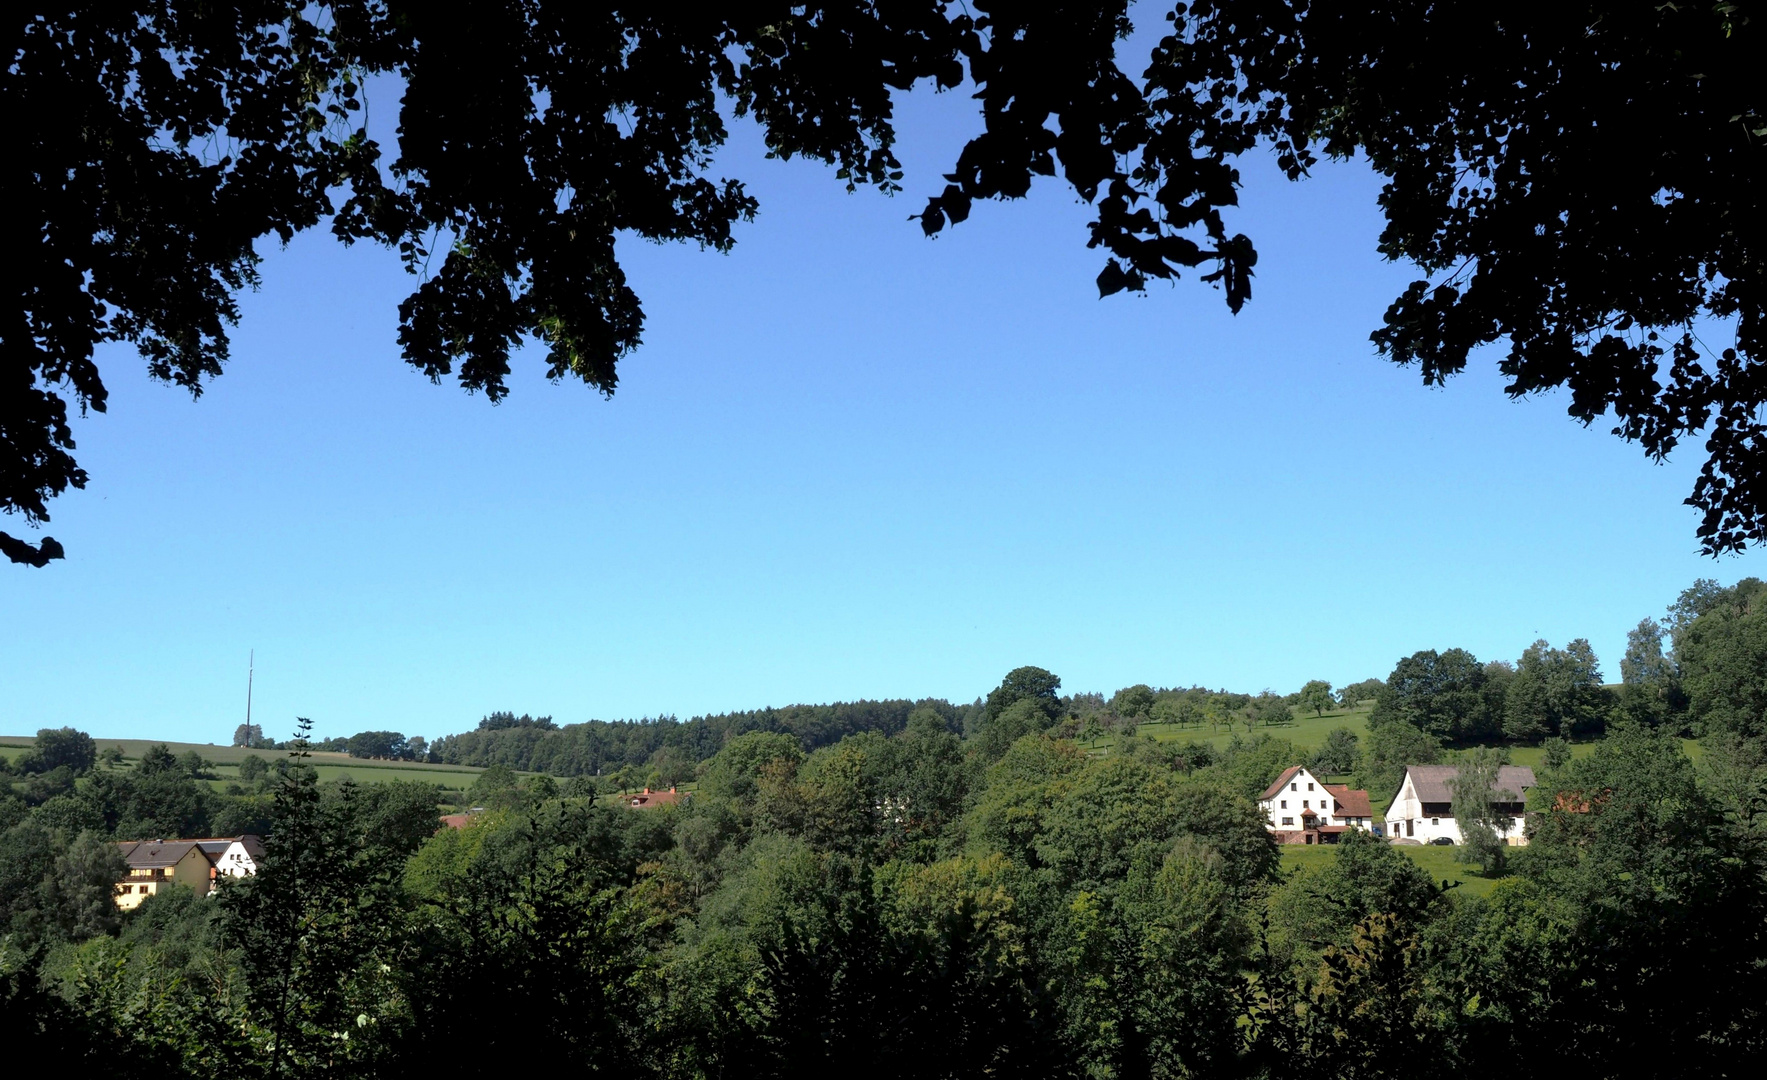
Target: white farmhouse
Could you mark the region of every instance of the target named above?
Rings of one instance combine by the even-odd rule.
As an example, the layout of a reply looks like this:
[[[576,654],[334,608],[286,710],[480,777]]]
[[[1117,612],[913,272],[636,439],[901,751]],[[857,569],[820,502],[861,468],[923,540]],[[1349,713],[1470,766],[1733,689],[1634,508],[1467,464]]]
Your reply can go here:
[[[1259,804],[1265,814],[1268,828],[1280,843],[1308,844],[1334,843],[1345,830],[1355,828],[1380,834],[1380,824],[1373,816],[1367,791],[1322,782],[1304,766],[1293,766],[1284,771],[1261,796]]]
[[[1456,766],[1407,766],[1405,777],[1386,815],[1386,831],[1395,841],[1436,842],[1444,839],[1456,845],[1464,840],[1451,809],[1452,798],[1451,783],[1459,774]],[[1493,790],[1491,806],[1497,817],[1499,839],[1510,845],[1525,845],[1525,793],[1537,783],[1532,768],[1505,765],[1501,767]]]
[[[212,878],[223,876],[243,877],[255,874],[264,852],[260,838],[252,833],[230,838],[208,838],[195,841],[213,865]]]

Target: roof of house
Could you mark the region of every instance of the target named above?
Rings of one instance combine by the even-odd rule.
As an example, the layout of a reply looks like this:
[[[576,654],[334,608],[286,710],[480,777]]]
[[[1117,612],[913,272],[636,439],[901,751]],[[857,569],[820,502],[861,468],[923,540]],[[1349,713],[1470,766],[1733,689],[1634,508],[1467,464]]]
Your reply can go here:
[[[1336,816],[1343,817],[1373,817],[1369,793],[1363,789],[1352,789],[1345,785],[1324,784],[1326,791],[1332,795],[1338,805]]]
[[[473,816],[468,813],[459,813],[441,816],[439,820],[442,827],[458,829],[463,829],[469,824]]]
[[[1447,803],[1452,801],[1451,781],[1458,777],[1459,767],[1439,765],[1414,765],[1406,767],[1419,800],[1423,802]],[[1505,765],[1500,767],[1493,791],[1507,791],[1519,798],[1530,788],[1536,785],[1535,775],[1530,767]]]
[[[641,793],[622,795],[620,799],[630,807],[643,808],[662,805],[673,805],[679,803],[685,795],[672,787],[667,791],[657,792],[647,788]]]
[[[212,858],[222,854],[235,843],[239,843],[253,860],[263,857],[263,846],[260,838],[254,834],[244,834],[236,837],[203,838],[192,841],[201,847],[204,852]]]
[[[1304,766],[1297,765],[1288,768],[1265,790],[1261,798],[1267,800],[1275,797],[1291,780],[1295,775],[1303,770]]]
[[[130,869],[147,869],[172,867],[187,857],[193,849],[204,855],[206,861],[207,856],[196,841],[176,840],[172,841],[153,840],[149,841],[129,841],[117,842]]]

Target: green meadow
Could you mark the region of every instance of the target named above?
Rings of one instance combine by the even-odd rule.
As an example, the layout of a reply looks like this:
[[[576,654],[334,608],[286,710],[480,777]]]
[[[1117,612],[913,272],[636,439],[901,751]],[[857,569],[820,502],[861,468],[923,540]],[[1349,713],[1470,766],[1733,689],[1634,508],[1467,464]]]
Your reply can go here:
[[[312,752],[307,760],[315,766],[321,783],[349,778],[361,784],[396,780],[416,780],[436,783],[450,789],[464,789],[470,786],[482,770],[476,767],[399,761],[359,759],[340,752]],[[236,780],[239,763],[252,754],[270,762],[286,755],[286,751],[258,750],[212,744],[165,742],[168,749],[177,756],[193,750],[214,765],[214,772],[221,782]],[[147,748],[157,744],[160,740],[95,738],[100,754],[113,746],[122,749],[125,766],[133,766]],[[0,754],[15,758],[34,745],[34,736],[0,736]]]
[[[1412,859],[1437,882],[1447,881],[1463,894],[1482,897],[1490,894],[1500,879],[1484,877],[1477,869],[1455,862],[1454,848],[1445,846],[1418,846],[1400,845],[1396,848]],[[1284,845],[1279,848],[1284,872],[1289,875],[1308,872],[1330,864],[1338,857],[1337,846]]]

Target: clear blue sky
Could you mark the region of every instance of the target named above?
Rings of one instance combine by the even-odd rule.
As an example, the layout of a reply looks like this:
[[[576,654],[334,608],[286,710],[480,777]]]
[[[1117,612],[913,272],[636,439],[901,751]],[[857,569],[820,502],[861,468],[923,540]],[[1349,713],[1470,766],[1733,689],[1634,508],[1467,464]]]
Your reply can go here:
[[[1661,467],[1597,427],[1576,427],[1555,397],[1510,403],[1487,358],[1443,391],[1376,357],[1366,339],[1410,271],[1378,260],[1374,179],[1352,164],[1291,186],[1263,158],[1250,162],[1239,225],[1262,249],[1253,301],[1238,318],[1196,281],[1100,301],[1092,284],[1100,257],[1084,247],[1085,208],[1052,181],[1018,204],[991,204],[935,242],[909,221],[968,130],[965,99],[918,97],[904,114],[905,195],[848,194],[822,165],[761,161],[752,133],[739,128],[725,161],[763,203],[730,256],[628,242],[621,253],[649,316],[645,347],[625,362],[615,398],[543,381],[538,354],[526,356],[502,406],[423,380],[395,352],[396,304],[413,286],[388,252],[305,237],[266,259],[263,290],[245,298],[231,366],[200,401],[149,381],[124,349],[101,356],[112,405],[76,428],[91,486],[52,507],[70,558],[43,571],[0,568],[0,733],[71,723],[99,735],[226,742],[243,717],[247,650],[257,650],[256,718],[279,737],[303,714],[325,735],[385,727],[434,739],[499,708],[550,714],[564,722],[886,696],[974,699],[1020,663],[1050,667],[1071,691],[1198,683],[1254,691],[1384,675],[1411,650],[1465,646],[1483,659],[1514,658],[1531,640],[1589,637],[1613,679],[1626,630],[1697,578],[1762,573],[1761,558],[1701,559],[1684,499],[1700,464],[1698,444]]]

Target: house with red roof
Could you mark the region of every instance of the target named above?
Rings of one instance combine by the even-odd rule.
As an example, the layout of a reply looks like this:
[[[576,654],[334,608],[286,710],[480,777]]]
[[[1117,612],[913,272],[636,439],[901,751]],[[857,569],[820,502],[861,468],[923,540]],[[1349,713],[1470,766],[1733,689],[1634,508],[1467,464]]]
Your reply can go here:
[[[1268,828],[1279,843],[1306,844],[1335,843],[1346,830],[1357,829],[1383,835],[1382,824],[1372,812],[1369,795],[1366,790],[1326,783],[1303,766],[1292,766],[1285,770],[1260,796],[1259,805],[1265,814]]]
[[[630,793],[621,795],[620,800],[627,806],[640,809],[677,805],[685,800],[687,793],[679,792],[672,786],[666,791],[654,791],[647,786],[641,793]]]

